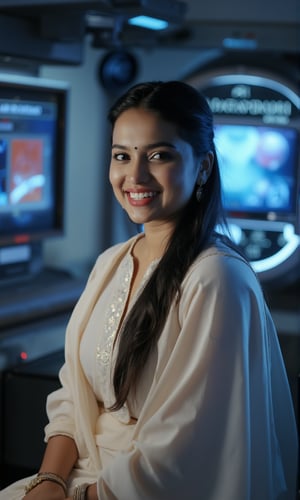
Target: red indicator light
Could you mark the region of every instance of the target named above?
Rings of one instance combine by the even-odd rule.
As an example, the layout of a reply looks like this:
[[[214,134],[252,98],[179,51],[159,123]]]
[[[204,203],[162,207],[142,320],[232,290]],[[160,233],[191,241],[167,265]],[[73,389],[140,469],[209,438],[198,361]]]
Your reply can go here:
[[[22,234],[14,236],[14,242],[18,244],[27,243],[31,240],[30,239],[29,235],[25,234]]]
[[[28,354],[24,351],[23,350],[20,354],[20,358],[23,360],[27,360],[28,356]]]

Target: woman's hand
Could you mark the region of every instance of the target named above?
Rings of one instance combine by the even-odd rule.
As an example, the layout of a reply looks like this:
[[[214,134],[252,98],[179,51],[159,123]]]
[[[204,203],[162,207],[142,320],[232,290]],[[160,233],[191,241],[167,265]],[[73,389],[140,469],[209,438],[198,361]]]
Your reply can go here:
[[[35,487],[23,497],[23,500],[65,500],[65,494],[63,488],[58,484],[52,481],[44,481]]]
[[[92,483],[94,484],[89,485],[86,491],[86,497],[85,495],[86,500],[98,500],[97,492],[97,488],[96,483]],[[67,497],[66,500],[73,500],[73,497]]]
[[[92,483],[94,484],[89,485],[86,492],[86,500],[98,500],[97,490],[97,486],[96,483]]]
[[[94,484],[89,485],[86,491],[86,500],[98,500],[96,483],[92,483]],[[68,497],[64,500],[73,500],[73,497]]]

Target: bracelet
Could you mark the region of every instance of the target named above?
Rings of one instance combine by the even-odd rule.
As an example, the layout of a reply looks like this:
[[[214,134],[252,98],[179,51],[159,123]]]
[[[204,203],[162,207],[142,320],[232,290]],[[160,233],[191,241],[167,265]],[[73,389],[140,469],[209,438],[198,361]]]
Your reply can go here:
[[[88,483],[84,483],[80,485],[76,485],[73,496],[73,500],[86,500],[86,495],[87,489],[89,485]]]
[[[42,473],[38,473],[36,477],[31,480],[28,485],[25,486],[25,494],[29,493],[31,490],[40,484],[45,481],[49,481],[58,484],[63,488],[65,496],[67,495],[67,485],[64,479],[58,475],[54,473],[48,472],[40,472]]]

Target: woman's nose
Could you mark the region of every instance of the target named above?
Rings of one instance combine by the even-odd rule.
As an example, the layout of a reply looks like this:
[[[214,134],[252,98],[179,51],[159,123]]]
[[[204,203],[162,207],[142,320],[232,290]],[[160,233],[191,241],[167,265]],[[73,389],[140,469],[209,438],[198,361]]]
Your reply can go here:
[[[133,159],[130,165],[129,172],[128,172],[130,180],[135,184],[145,183],[149,180],[150,174],[148,166],[148,162],[147,159],[140,157],[136,157],[138,158]]]

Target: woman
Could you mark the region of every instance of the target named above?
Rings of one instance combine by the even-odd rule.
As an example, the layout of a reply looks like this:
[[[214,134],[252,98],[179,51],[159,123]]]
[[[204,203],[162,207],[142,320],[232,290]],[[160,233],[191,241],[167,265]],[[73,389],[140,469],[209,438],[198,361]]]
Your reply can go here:
[[[296,488],[296,429],[289,390],[275,330],[258,282],[250,266],[227,239],[216,232],[216,227],[223,222],[217,157],[214,145],[212,115],[204,97],[187,84],[173,81],[137,84],[117,101],[109,115],[112,126],[112,154],[110,168],[110,180],[115,196],[132,221],[144,227],[144,232],[107,250],[99,257],[68,326],[66,338],[66,361],[60,372],[62,388],[50,395],[47,404],[49,423],[46,428],[47,449],[38,476],[18,482],[2,492],[1,499],[50,500],[74,499],[101,500],[172,500],[186,498],[190,500],[293,500]]]

